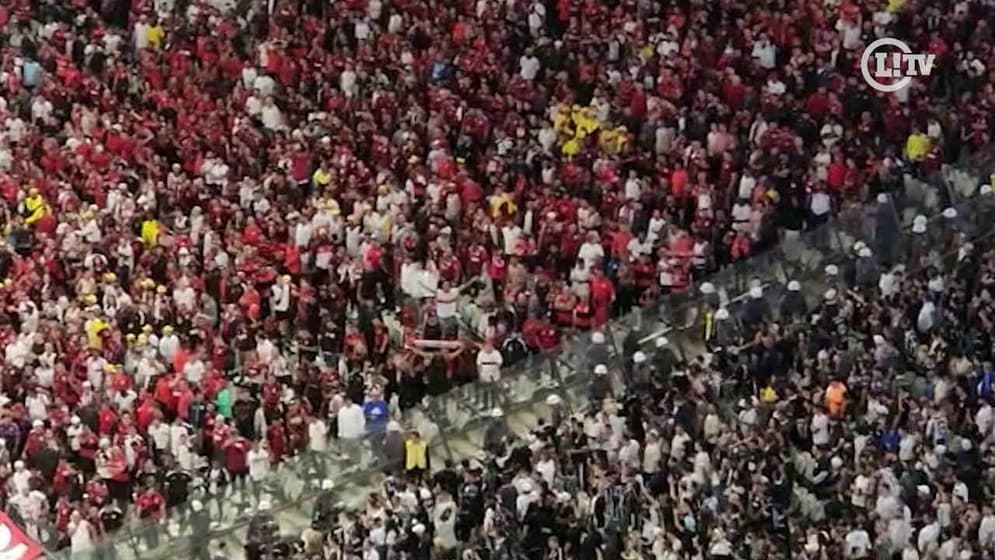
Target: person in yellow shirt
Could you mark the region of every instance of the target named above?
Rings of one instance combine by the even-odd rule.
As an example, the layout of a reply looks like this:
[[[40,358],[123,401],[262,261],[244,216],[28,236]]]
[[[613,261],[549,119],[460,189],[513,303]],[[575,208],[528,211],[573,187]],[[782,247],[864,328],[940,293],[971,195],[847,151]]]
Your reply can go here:
[[[110,326],[109,324],[100,317],[96,317],[86,322],[85,326],[85,330],[87,337],[87,343],[90,348],[99,350],[102,349],[102,344],[101,333]]]
[[[569,159],[573,158],[580,150],[581,145],[579,140],[576,138],[572,138],[563,144],[561,151],[564,156]]]
[[[930,151],[932,147],[931,139],[918,128],[914,128],[912,133],[908,137],[905,150],[907,156],[909,160],[915,162],[922,161]]]
[[[628,132],[626,127],[622,126],[612,128],[603,128],[599,134],[599,145],[603,151],[615,155],[619,154],[622,150],[627,142],[628,138]]]
[[[640,59],[644,62],[647,62],[653,58],[656,52],[654,45],[648,44],[640,49],[639,54]]]
[[[427,442],[421,438],[417,431],[413,431],[405,442],[405,470],[409,473],[417,475],[426,472],[429,467],[429,460]]]
[[[573,131],[570,123],[572,118],[570,117],[571,111],[570,107],[564,103],[560,103],[554,107],[551,113],[551,119],[554,131],[559,135],[572,135]]]
[[[158,50],[161,46],[165,35],[165,31],[160,22],[156,21],[155,24],[148,27],[145,32],[147,45],[150,50]]]
[[[152,247],[157,246],[160,232],[160,226],[157,220],[153,219],[147,219],[142,222],[140,233],[143,244],[147,247]]]
[[[37,188],[31,188],[28,195],[23,202],[24,213],[22,214],[25,218],[25,224],[30,226],[48,214],[48,207],[46,201]]]
[[[315,186],[321,188],[327,186],[332,181],[332,173],[325,169],[325,165],[321,164],[312,175],[312,181]]]
[[[575,138],[582,139],[595,131],[600,127],[595,117],[593,108],[587,107],[583,108],[575,107],[572,115],[572,119],[576,129]]]
[[[517,206],[512,200],[509,194],[504,192],[502,188],[498,187],[495,193],[489,200],[490,210],[492,217],[498,217],[503,212],[510,216],[517,211]]]

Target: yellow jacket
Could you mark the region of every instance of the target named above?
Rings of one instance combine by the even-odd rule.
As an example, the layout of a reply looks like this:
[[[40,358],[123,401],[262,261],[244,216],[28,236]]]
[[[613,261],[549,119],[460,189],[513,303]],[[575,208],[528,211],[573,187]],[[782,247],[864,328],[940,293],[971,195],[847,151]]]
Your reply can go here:
[[[927,135],[919,133],[921,134],[912,134],[908,137],[906,145],[906,154],[909,159],[913,161],[919,161],[925,158],[931,148],[931,140]]]
[[[419,469],[426,470],[428,466],[427,441],[423,440],[408,439],[405,443],[406,470]]]
[[[155,220],[145,220],[141,226],[141,237],[144,244],[149,247],[157,245],[160,229],[158,222]]]
[[[24,201],[24,207],[28,215],[25,219],[25,223],[28,225],[35,223],[47,214],[47,206],[43,197],[40,195],[28,196]]]

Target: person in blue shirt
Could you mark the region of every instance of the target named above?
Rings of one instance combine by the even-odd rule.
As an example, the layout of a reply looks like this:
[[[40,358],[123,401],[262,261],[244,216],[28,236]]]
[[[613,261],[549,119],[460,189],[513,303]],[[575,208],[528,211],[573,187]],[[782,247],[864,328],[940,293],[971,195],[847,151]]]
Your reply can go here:
[[[27,88],[33,88],[40,85],[43,73],[43,69],[39,63],[31,59],[24,60],[22,67],[22,77],[23,85]]]
[[[369,438],[374,457],[378,460],[382,457],[383,440],[386,432],[386,428],[390,418],[389,405],[383,396],[382,391],[378,388],[371,389],[363,403],[363,410],[366,422],[367,437]]]

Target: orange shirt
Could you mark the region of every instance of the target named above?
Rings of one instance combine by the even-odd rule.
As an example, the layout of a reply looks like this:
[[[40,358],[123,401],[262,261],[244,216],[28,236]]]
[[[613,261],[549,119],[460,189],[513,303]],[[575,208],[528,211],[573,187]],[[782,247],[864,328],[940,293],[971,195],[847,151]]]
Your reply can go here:
[[[846,394],[846,389],[845,385],[839,382],[832,382],[826,390],[826,406],[833,415],[841,413],[845,404]]]

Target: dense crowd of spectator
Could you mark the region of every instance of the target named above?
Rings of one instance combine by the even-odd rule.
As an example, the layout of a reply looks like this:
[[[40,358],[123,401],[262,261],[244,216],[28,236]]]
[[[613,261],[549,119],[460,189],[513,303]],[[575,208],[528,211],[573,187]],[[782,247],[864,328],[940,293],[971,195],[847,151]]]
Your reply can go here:
[[[247,549],[249,558],[405,558],[638,560],[802,558],[807,559],[986,560],[995,557],[995,351],[992,329],[995,281],[995,242],[990,236],[973,242],[965,235],[949,230],[925,235],[946,243],[925,253],[912,265],[916,244],[902,248],[910,263],[862,275],[860,260],[867,257],[867,246],[859,243],[847,265],[828,269],[825,292],[804,294],[802,283],[791,281],[775,297],[753,295],[733,308],[718,307],[703,353],[685,362],[665,338],[613,359],[598,335],[590,347],[590,405],[573,414],[556,393],[547,398],[549,410],[530,433],[514,433],[498,409],[484,431],[485,457],[443,466],[427,477],[425,449],[411,437],[399,461],[388,463],[389,478],[370,494],[365,508],[345,509],[329,495],[314,503],[313,524],[300,535],[283,533],[265,510],[256,518]],[[995,200],[986,200],[983,221],[995,218]]]
[[[837,209],[895,189],[904,174],[923,175],[989,142],[993,121],[991,6],[981,2],[776,3],[540,0],[443,3],[420,0],[213,2],[174,0],[11,0],[0,5],[0,205],[5,239],[0,255],[3,359],[0,431],[3,504],[35,537],[46,534],[80,554],[132,516],[157,519],[187,498],[191,475],[207,468],[215,480],[255,477],[290,454],[327,451],[330,437],[348,451],[364,436],[379,448],[397,411],[473,378],[496,385],[502,367],[533,351],[556,347],[561,329],[594,327],[637,305],[651,305],[709,272],[826,222]],[[937,55],[936,72],[897,94],[877,95],[862,83],[856,64],[864,43],[892,34]]]

